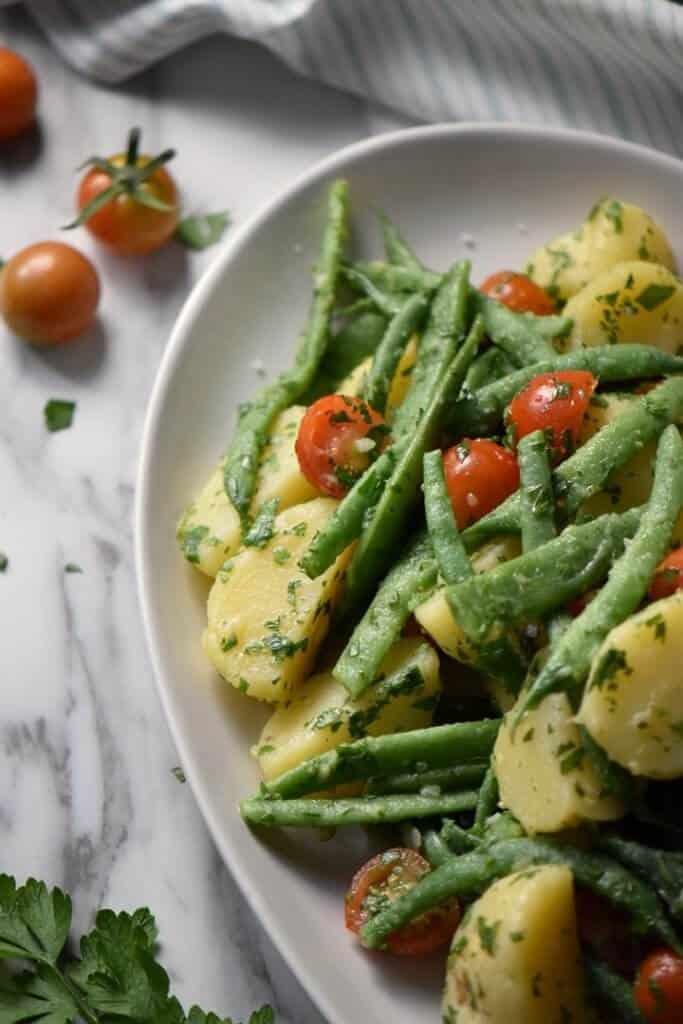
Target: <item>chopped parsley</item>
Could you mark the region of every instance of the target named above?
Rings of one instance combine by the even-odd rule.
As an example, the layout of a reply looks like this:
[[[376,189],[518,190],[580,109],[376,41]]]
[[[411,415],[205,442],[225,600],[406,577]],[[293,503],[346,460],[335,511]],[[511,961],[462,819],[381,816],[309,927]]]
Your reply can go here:
[[[277,565],[282,565],[289,561],[291,557],[291,552],[283,547],[276,547],[273,552],[273,559]]]
[[[67,429],[71,427],[76,407],[76,402],[62,399],[50,399],[46,404],[44,408],[44,419],[47,430],[51,432],[55,432]]]
[[[197,251],[205,249],[218,242],[222,237],[231,220],[227,210],[203,215],[188,216],[180,221],[176,228],[175,239],[187,248]]]
[[[199,549],[201,544],[209,534],[209,527],[204,525],[198,525],[189,530],[182,531],[179,535],[181,549],[186,559],[193,564],[199,564]],[[224,566],[222,571],[227,571]]]
[[[178,782],[182,783],[186,783],[186,776],[181,766],[177,765],[172,769],[172,773]]]
[[[477,920],[477,929],[482,949],[490,955],[495,956],[497,940],[497,936],[501,923],[499,920],[492,923],[488,923],[485,918],[480,916]]]
[[[622,218],[623,210],[622,204],[617,200],[612,200],[603,206],[603,212],[608,221],[612,223],[615,233],[619,234],[623,234],[623,222]]]
[[[275,535],[275,520],[279,506],[279,499],[275,497],[263,503],[244,539],[245,546],[251,546],[261,550]]]
[[[9,558],[5,553],[0,551],[0,573],[5,573],[9,565]]]
[[[68,574],[83,574],[83,569],[79,565],[75,563],[69,562],[64,567],[64,572]]]
[[[652,311],[665,302],[673,295],[676,289],[674,285],[665,285],[653,283],[645,288],[635,299],[636,303],[648,311]]]

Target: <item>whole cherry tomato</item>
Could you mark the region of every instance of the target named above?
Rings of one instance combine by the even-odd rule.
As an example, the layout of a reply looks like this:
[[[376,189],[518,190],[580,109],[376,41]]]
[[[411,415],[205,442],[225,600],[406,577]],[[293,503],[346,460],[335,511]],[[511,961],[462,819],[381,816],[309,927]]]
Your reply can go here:
[[[355,874],[345,900],[345,922],[348,929],[357,934],[368,920],[391,902],[397,899],[411,889],[421,877],[431,870],[429,863],[416,851],[406,848],[394,848],[372,858]],[[460,908],[457,900],[453,899],[443,906],[430,910],[391,935],[387,942],[387,947],[393,954],[416,957],[426,955],[448,943],[460,922]]]
[[[169,149],[156,158],[138,154],[139,131],[135,129],[131,132],[127,152],[114,155],[108,159],[95,158],[88,162],[93,164],[80,182],[76,199],[79,215],[69,228],[83,223],[95,237],[118,253],[125,255],[142,255],[158,249],[169,241],[176,228],[179,216],[178,193],[174,180],[163,165],[174,156],[174,152]]]
[[[346,493],[381,449],[386,439],[387,430],[382,416],[361,399],[334,394],[320,398],[309,407],[301,420],[295,446],[301,471],[313,486],[329,496],[340,498]]]
[[[37,81],[32,68],[24,58],[6,47],[0,47],[0,141],[11,139],[25,131],[34,122],[38,91]]]
[[[588,371],[559,371],[540,374],[534,378],[513,398],[506,415],[506,420],[513,433],[515,441],[539,428],[549,433],[556,458],[560,459],[571,453],[576,446],[585,414],[592,395],[598,383],[596,378]]]
[[[683,587],[683,548],[678,548],[665,557],[660,563],[656,570],[648,592],[650,599],[654,601],[669,596]]]
[[[28,247],[13,256],[0,272],[0,310],[7,324],[19,337],[34,344],[47,346],[71,340],[89,328],[95,319],[100,295],[99,278],[93,265],[84,255],[71,246],[57,242],[45,242]]]
[[[641,965],[635,985],[635,996],[638,1007],[649,1024],[680,1024],[683,1019],[683,959],[671,950],[664,948],[651,953]]]
[[[527,275],[511,271],[503,270],[491,275],[481,284],[479,291],[500,302],[517,312],[529,312],[538,315],[548,315],[556,312],[555,304],[546,291],[530,279]]]
[[[444,476],[458,526],[462,530],[495,508],[519,487],[519,470],[517,460],[512,452],[488,439],[462,440],[444,453]]]

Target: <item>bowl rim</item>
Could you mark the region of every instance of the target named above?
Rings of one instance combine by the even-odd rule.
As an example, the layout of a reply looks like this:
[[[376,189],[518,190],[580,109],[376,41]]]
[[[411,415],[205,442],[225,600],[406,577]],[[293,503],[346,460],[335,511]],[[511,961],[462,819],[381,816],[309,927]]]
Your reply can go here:
[[[313,971],[296,956],[276,915],[270,913],[267,901],[244,874],[223,828],[221,817],[212,808],[181,719],[175,712],[170,689],[165,683],[163,661],[157,641],[157,623],[152,599],[148,531],[146,510],[149,505],[151,467],[167,393],[181,356],[192,335],[194,321],[219,280],[247,242],[280,210],[301,192],[341,171],[348,162],[383,150],[457,137],[514,138],[530,143],[553,140],[561,144],[608,150],[616,154],[648,161],[658,168],[672,170],[683,175],[683,160],[647,146],[596,132],[518,122],[443,122],[400,129],[365,138],[336,150],[315,163],[258,208],[221,246],[221,250],[193,287],[178,314],[157,371],[148,402],[140,442],[133,514],[134,556],[138,598],[146,646],[158,694],[171,735],[202,817],[221,856],[238,888],[301,986],[330,1024],[344,1024]]]

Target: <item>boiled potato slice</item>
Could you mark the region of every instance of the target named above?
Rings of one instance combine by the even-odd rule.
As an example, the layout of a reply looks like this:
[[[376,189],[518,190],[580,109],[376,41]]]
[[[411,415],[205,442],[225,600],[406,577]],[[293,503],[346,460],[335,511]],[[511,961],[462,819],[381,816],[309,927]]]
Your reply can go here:
[[[526,712],[513,734],[510,715],[504,720],[494,748],[494,761],[499,782],[501,803],[511,811],[529,833],[552,833],[577,826],[585,820],[596,821],[614,820],[624,815],[624,807],[615,797],[604,794],[599,776],[581,744],[581,740],[566,694],[558,693],[547,697],[538,708]]]
[[[452,615],[446,596],[445,588],[441,588],[415,609],[414,614],[418,622],[444,652],[451,657],[467,663],[471,662],[475,654],[473,647],[467,640],[461,628]],[[519,537],[511,536],[503,536],[488,543],[472,555],[472,566],[476,573],[484,572],[503,562],[513,559],[521,553]]]
[[[589,1016],[586,1004],[575,911],[573,876],[566,866],[548,865],[517,872],[497,881],[471,906],[454,938],[448,962],[442,1010],[444,1024],[588,1024]]]
[[[564,312],[574,323],[565,344],[566,349],[612,344],[647,343],[674,355],[683,350],[683,283],[664,266],[641,261],[619,263],[595,277],[568,302]]]
[[[417,355],[417,340],[414,336],[408,343],[397,366],[387,400],[387,419],[391,420],[397,406],[403,402],[410,384],[412,371]],[[368,357],[359,364],[353,370],[338,386],[338,393],[350,396],[358,395],[362,389],[365,378],[372,364],[372,357]]]
[[[527,273],[553,296],[562,301],[567,301],[598,275],[618,263],[635,260],[658,263],[675,271],[675,263],[669,243],[662,229],[639,207],[607,197],[595,205],[584,222],[576,229],[560,236],[538,250],[533,256],[527,268]]]
[[[323,527],[337,506],[333,499],[318,498],[289,509],[276,517],[274,537],[262,547],[243,548],[222,567],[210,591],[208,601],[208,625],[203,637],[204,650],[219,673],[235,687],[255,698],[275,703],[287,700],[309,672],[320,644],[328,630],[330,615],[339,596],[345,567],[352,551],[352,545],[342,553],[332,567],[312,581],[296,565],[315,533]]]
[[[295,692],[291,700],[278,706],[266,724],[253,752],[257,758],[264,778],[270,780],[307,759],[324,753],[343,743],[369,735],[379,735],[426,727],[431,724],[434,710],[441,688],[438,657],[430,645],[414,637],[398,640],[384,659],[380,670],[383,680],[369,688],[358,700],[351,699],[343,686],[328,671],[314,676]]]
[[[223,482],[223,467],[222,462],[213,473],[195,501],[187,510],[178,527],[177,535],[182,550],[188,560],[208,576],[214,577],[225,560],[237,551],[242,541],[239,516],[225,493]],[[304,406],[291,406],[276,418],[261,459],[257,487],[252,504],[254,513],[266,501],[277,497],[280,511],[315,498],[319,493],[301,473],[294,447],[300,422],[306,410]]]
[[[651,604],[613,629],[606,639],[594,660],[586,691],[577,718],[612,759],[635,775],[656,779],[670,779],[683,776],[683,686],[681,682],[681,666],[683,662],[683,593],[679,592]]]

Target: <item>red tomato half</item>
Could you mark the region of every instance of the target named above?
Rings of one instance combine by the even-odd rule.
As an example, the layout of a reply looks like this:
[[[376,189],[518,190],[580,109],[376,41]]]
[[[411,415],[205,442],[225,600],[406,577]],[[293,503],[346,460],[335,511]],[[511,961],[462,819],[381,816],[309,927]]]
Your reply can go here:
[[[386,441],[387,430],[382,416],[361,399],[339,395],[329,395],[318,400],[309,407],[300,424],[295,447],[301,471],[314,487],[332,497],[341,498],[365,470]]]
[[[672,552],[661,561],[656,570],[648,592],[651,600],[655,601],[668,596],[683,587],[683,548],[678,548]]]
[[[640,967],[635,986],[635,997],[639,1008],[649,1024],[680,1024],[683,1019],[683,958],[668,949],[660,949],[648,956]]]
[[[462,530],[495,508],[519,487],[519,469],[515,455],[506,448],[487,439],[462,440],[444,453],[444,472],[447,487],[458,526]]]
[[[529,312],[538,315],[548,315],[556,312],[555,304],[546,291],[530,279],[527,275],[511,271],[500,271],[491,275],[481,284],[479,291],[500,302],[517,312]]]
[[[371,859],[355,874],[345,900],[345,922],[348,929],[357,934],[368,920],[412,888],[420,878],[431,870],[429,863],[416,851],[406,848],[393,848]],[[457,900],[453,899],[443,906],[427,912],[390,936],[386,947],[394,954],[413,957],[426,955],[448,943],[460,922],[460,908]]]
[[[507,411],[506,421],[512,428],[516,440],[538,429],[549,431],[552,435],[552,445],[557,458],[564,458],[576,447],[584,417],[591,397],[598,383],[597,379],[588,371],[559,371],[541,374],[531,380],[513,399]]]

